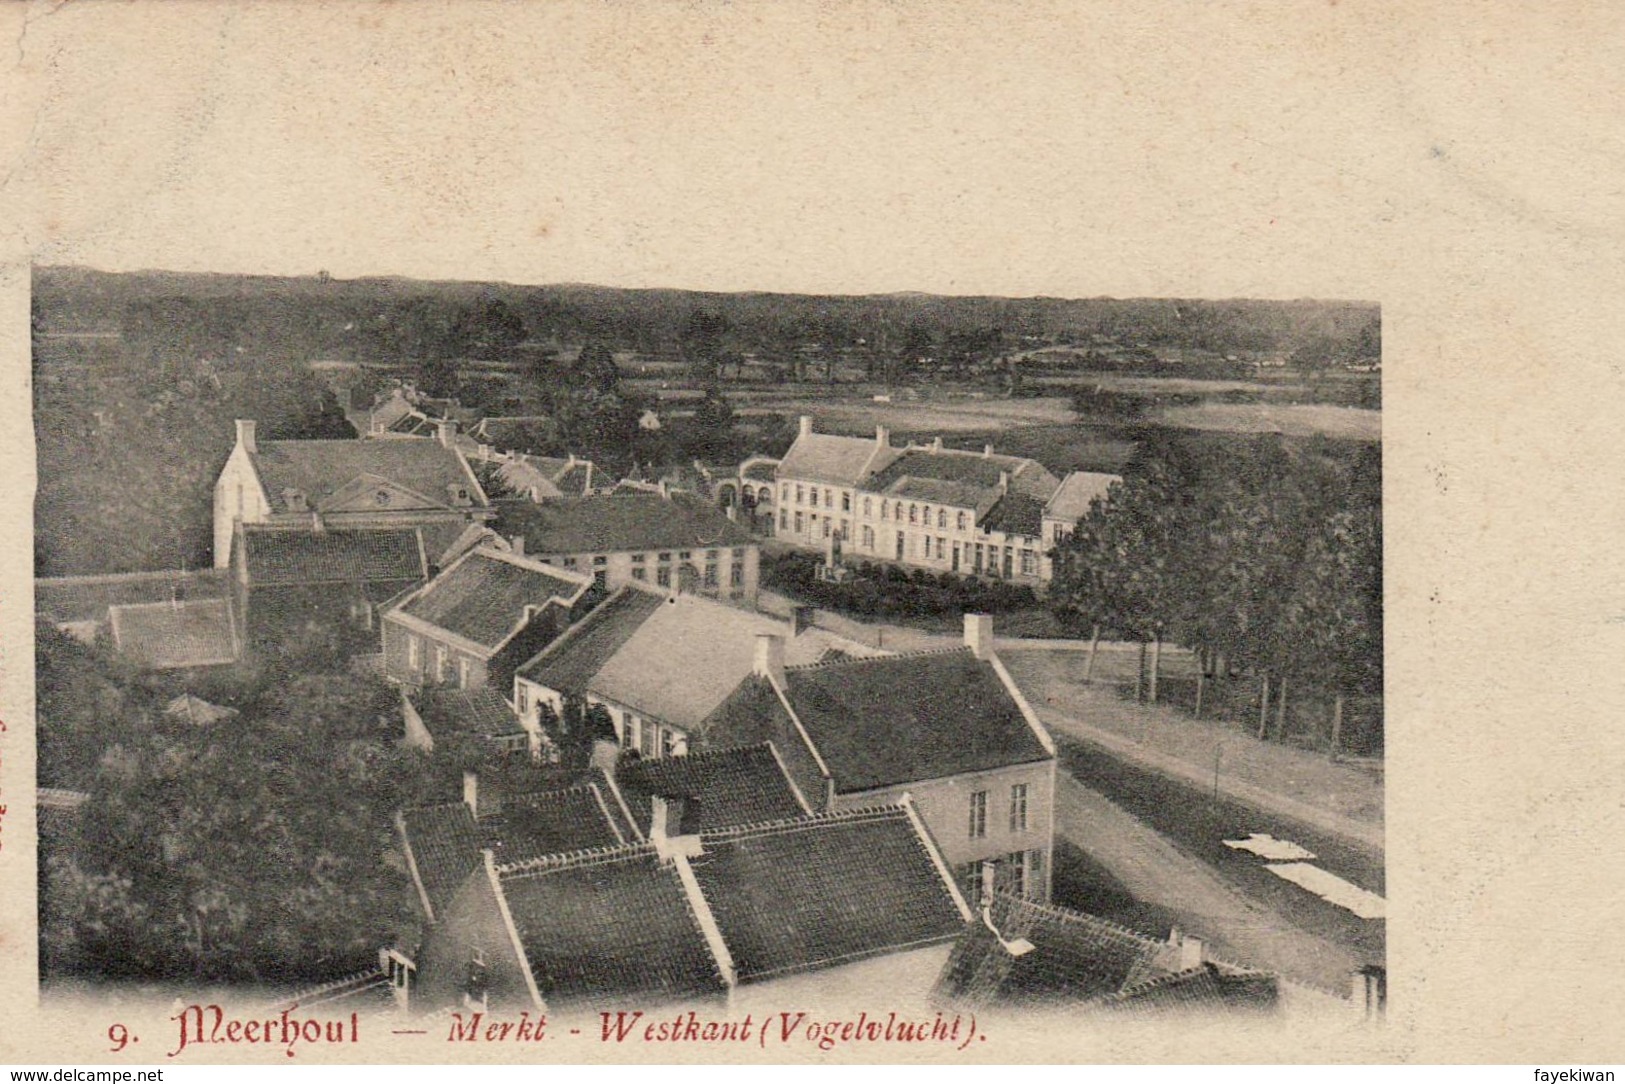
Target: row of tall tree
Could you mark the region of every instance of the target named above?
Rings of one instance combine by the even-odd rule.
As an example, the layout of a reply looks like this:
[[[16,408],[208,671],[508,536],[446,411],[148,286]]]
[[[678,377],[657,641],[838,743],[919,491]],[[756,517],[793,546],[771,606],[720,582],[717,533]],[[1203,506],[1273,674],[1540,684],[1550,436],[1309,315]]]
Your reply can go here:
[[[1196,710],[1201,711],[1202,684],[1212,675],[1249,674],[1261,688],[1259,736],[1267,736],[1271,700],[1283,720],[1288,689],[1312,690],[1331,701],[1334,752],[1346,696],[1381,692],[1382,672],[1380,453],[1373,445],[1338,445],[1324,439],[1290,444],[1272,436],[1225,445],[1222,453],[1204,455],[1172,437],[1154,441],[1057,549],[1051,604],[1064,621],[1097,637],[1105,632],[1139,641],[1149,653],[1149,696],[1156,700],[1161,645],[1172,642],[1194,650],[1200,661]]]

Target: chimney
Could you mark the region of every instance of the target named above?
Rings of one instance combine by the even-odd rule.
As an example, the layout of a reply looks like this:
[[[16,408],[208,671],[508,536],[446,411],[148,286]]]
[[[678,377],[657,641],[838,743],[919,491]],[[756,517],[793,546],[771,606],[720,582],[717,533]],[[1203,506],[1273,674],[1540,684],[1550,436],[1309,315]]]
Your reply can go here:
[[[256,422],[252,420],[237,419],[235,423],[237,436],[237,444],[252,454],[257,454],[256,429]]]
[[[931,447],[931,451],[934,453],[940,453],[943,449],[943,441],[940,435],[933,439]]]
[[[984,861],[981,866],[980,875],[980,903],[984,906],[990,906],[995,893],[996,887],[997,862],[992,861]]]
[[[789,636],[793,638],[802,634],[814,625],[814,612],[812,607],[802,605],[792,606],[789,622]]]
[[[756,676],[769,678],[779,685],[783,685],[785,679],[784,660],[784,637],[769,633],[758,633],[755,639],[755,648],[753,666],[753,672]]]
[[[994,453],[994,446],[991,442],[984,445],[983,456],[985,458],[990,458]]]
[[[1365,1020],[1384,1016],[1386,1003],[1386,970],[1379,965],[1367,965],[1351,972],[1351,996],[1355,1014]]]
[[[813,434],[813,417],[809,415],[800,415],[799,422],[798,437],[806,437]]]
[[[312,529],[313,533],[318,535],[326,533],[326,527],[325,522],[318,510],[311,510],[312,522]]]
[[[605,739],[598,739],[593,742],[590,757],[590,767],[601,770],[607,775],[613,777],[617,768],[620,751],[619,744]]]
[[[665,479],[661,479],[657,485],[658,492],[662,498],[668,498],[669,496],[668,486]]]
[[[480,815],[479,798],[479,783],[478,774],[473,771],[463,771],[463,800],[476,818]]]
[[[966,613],[964,617],[964,642],[978,660],[987,661],[993,657],[994,643],[993,616],[986,614]]]
[[[525,556],[525,537],[521,534],[514,534],[510,540],[510,548],[512,553],[516,556]]]
[[[437,434],[439,443],[443,446],[449,448],[454,447],[457,428],[457,421],[450,419],[442,419],[437,422]]]
[[[877,447],[882,448],[889,446],[889,430],[886,426],[877,425],[876,430],[876,441]]]
[[[650,798],[651,808],[651,822],[649,832],[650,841],[664,841],[670,837],[669,825],[670,809],[667,801],[664,797],[653,794]]]
[[[1205,956],[1205,947],[1202,939],[1183,934],[1178,944],[1178,957],[1176,971],[1186,971],[1199,967],[1203,964]]]
[[[1002,491],[1008,490],[1010,482],[1010,472],[1006,470],[1001,470],[999,476],[998,488]]]

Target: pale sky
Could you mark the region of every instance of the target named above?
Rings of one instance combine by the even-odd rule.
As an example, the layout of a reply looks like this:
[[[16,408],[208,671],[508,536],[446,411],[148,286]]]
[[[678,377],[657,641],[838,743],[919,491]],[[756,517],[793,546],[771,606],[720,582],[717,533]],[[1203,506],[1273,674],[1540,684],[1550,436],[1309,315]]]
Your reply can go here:
[[[9,120],[26,149],[7,187],[34,196],[24,244],[38,261],[105,267],[431,277],[802,291],[1379,298],[1400,249],[1448,202],[1466,219],[1504,192],[1478,193],[1462,129],[1499,121],[1494,104],[1453,99],[1455,66],[1432,78],[1460,23],[1364,5],[1227,6],[1087,4],[384,4],[87,4],[35,6],[19,45],[24,96]]]

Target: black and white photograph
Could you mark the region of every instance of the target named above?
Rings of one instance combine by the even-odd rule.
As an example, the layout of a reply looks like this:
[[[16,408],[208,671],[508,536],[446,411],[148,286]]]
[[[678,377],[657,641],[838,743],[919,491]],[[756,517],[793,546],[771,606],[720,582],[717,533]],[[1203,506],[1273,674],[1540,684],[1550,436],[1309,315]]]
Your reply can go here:
[[[62,1066],[687,1063],[935,1066],[1532,1061],[1538,1073],[1577,1068],[1625,955],[1605,847],[1619,829],[1616,657],[1625,647],[1610,473],[1622,369],[1586,353],[1617,342],[1617,172],[1590,133],[1625,66],[1598,63],[1620,20],[1564,3],[1547,17],[1337,2],[1276,11],[1241,4],[449,3],[26,2],[0,15],[16,50],[0,116],[0,742],[0,1060]]]

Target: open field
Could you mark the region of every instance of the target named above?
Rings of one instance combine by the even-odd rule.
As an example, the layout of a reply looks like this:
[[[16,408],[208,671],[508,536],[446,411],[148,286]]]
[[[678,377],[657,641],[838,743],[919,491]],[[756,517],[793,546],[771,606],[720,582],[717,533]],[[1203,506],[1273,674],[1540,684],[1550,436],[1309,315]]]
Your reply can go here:
[[[1265,433],[1276,432],[1289,436],[1305,437],[1320,434],[1337,439],[1375,441],[1381,440],[1381,415],[1378,411],[1327,405],[1252,403],[1205,403],[1197,406],[1164,408],[1155,415],[1155,421],[1170,427],[1241,433]]]

